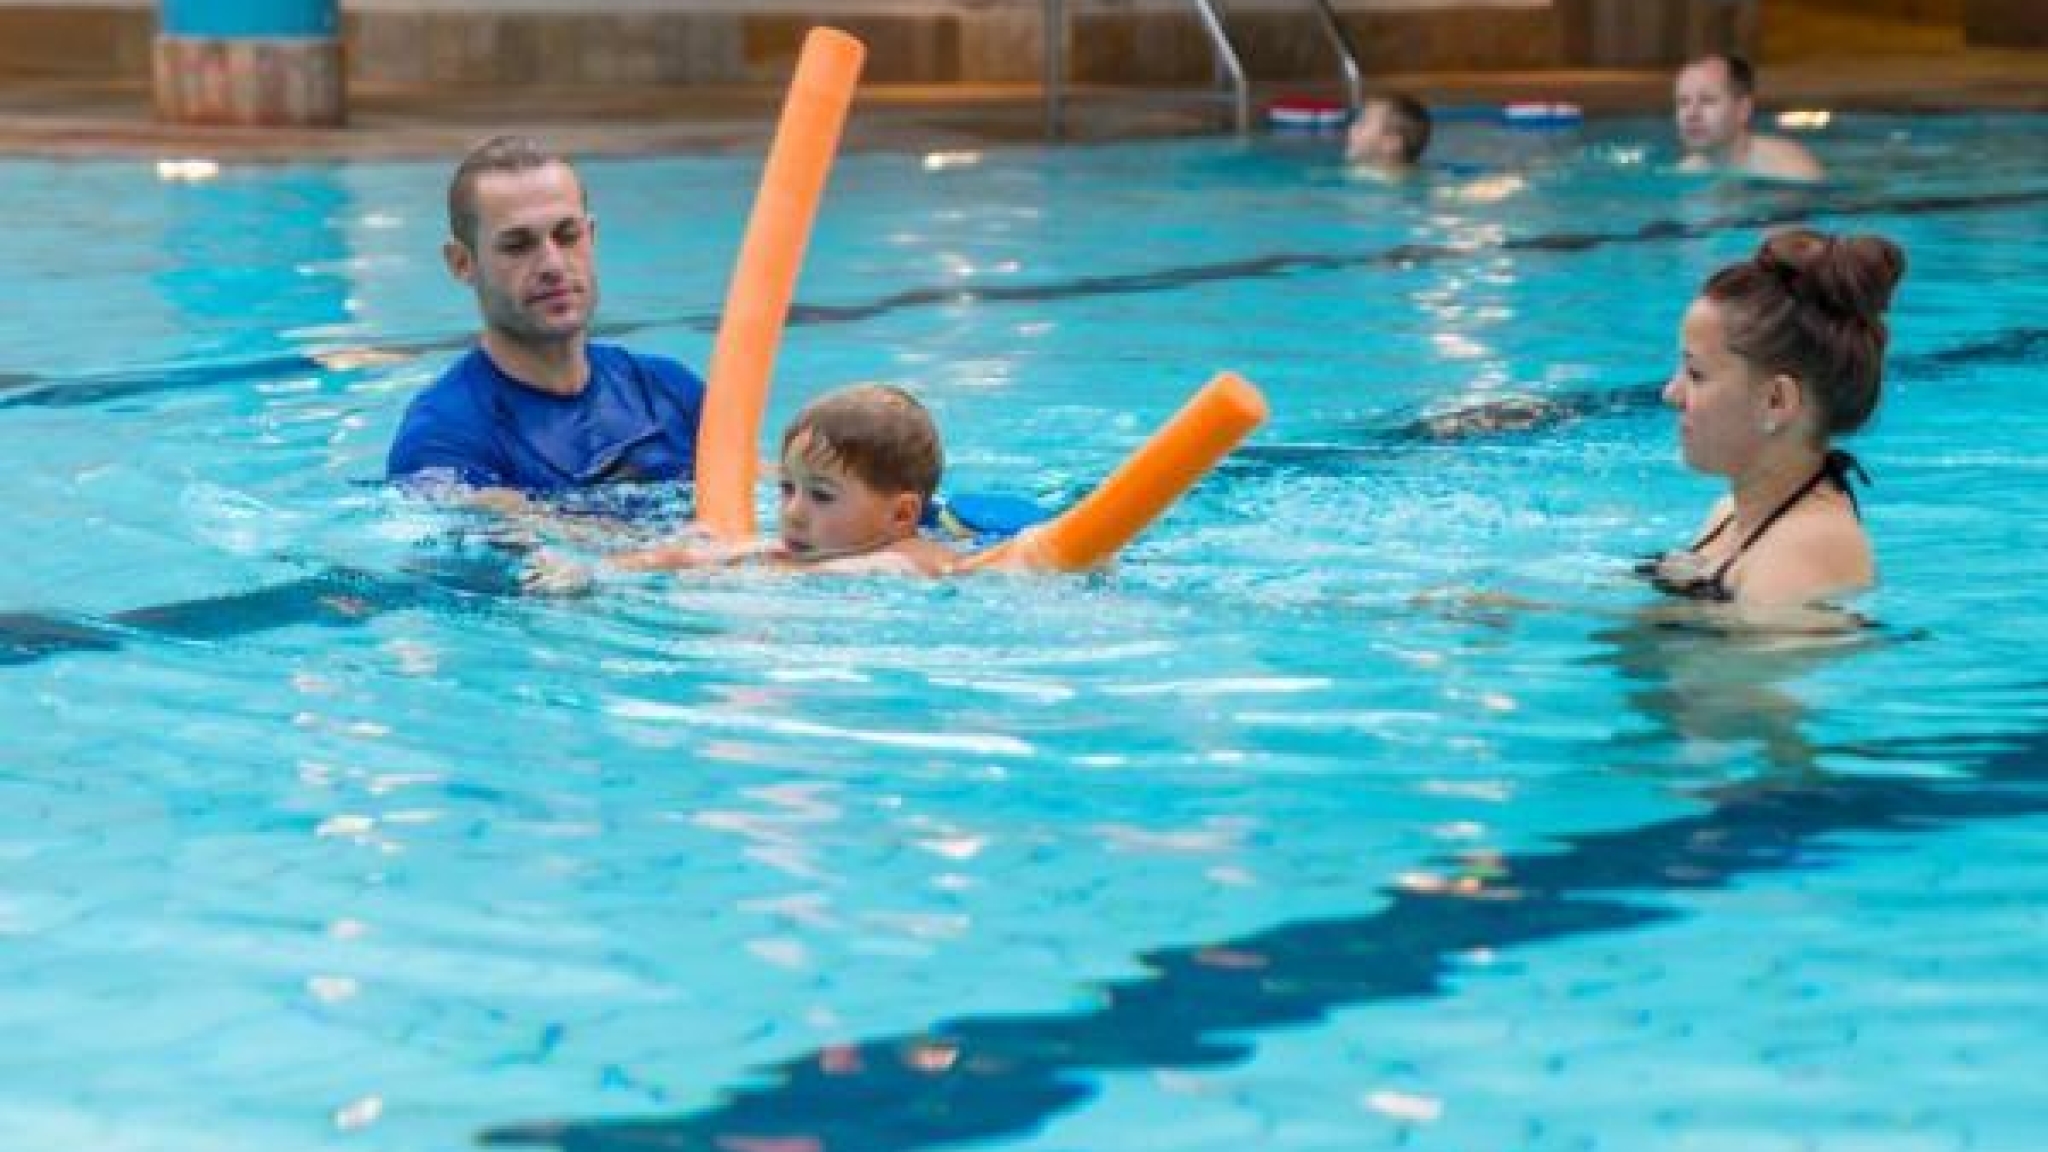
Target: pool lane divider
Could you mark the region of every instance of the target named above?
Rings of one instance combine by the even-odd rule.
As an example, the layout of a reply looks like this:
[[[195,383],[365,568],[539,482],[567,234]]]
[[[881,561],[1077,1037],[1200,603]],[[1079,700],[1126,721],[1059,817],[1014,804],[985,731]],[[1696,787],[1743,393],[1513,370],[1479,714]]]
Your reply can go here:
[[[695,470],[695,497],[698,520],[716,536],[729,541],[747,540],[755,535],[754,489],[758,464],[757,444],[774,366],[817,209],[833,163],[865,57],[865,47],[855,36],[820,26],[806,35],[735,266],[710,365],[707,394],[698,434]]]
[[[980,285],[969,291],[954,286],[908,289],[862,305],[791,305],[787,323],[798,326],[848,325],[919,307],[1045,303],[1178,290],[1244,280],[1279,278],[1297,273],[1456,262],[1507,251],[1576,252],[1611,245],[1697,239],[1728,231],[1771,227],[1825,216],[1914,215],[2005,209],[2048,203],[2048,189],[1975,195],[1822,203],[1798,210],[1726,215],[1692,225],[1656,220],[1626,234],[1539,234],[1472,248],[1405,244],[1383,250],[1334,255],[1282,253],[1234,261],[1032,285]],[[0,373],[0,410],[19,408],[85,407],[169,391],[237,384],[287,375],[338,371],[319,353],[288,352],[236,360],[150,366],[86,375]],[[708,312],[638,321],[594,325],[592,335],[619,342],[656,327],[717,333],[720,317]],[[337,350],[417,356],[463,350],[474,344],[474,332]],[[2011,339],[2039,341],[2042,328],[2018,328]]]
[[[1171,506],[1266,419],[1269,409],[1261,392],[1238,375],[1226,372],[1217,375],[1087,497],[1051,521],[1027,529],[1016,538],[972,556],[960,567],[964,572],[989,569],[1055,572],[1085,571],[1103,565]]]

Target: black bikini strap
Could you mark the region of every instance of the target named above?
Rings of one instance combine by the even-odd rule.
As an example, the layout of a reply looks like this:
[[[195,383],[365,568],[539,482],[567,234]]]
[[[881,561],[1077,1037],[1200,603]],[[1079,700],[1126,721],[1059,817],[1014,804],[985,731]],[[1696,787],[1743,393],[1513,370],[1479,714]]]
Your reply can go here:
[[[1716,539],[1733,523],[1734,515],[1732,511],[1716,522],[1712,527],[1699,537],[1695,541],[1687,550],[1696,553]]]
[[[1869,475],[1857,458],[1846,450],[1830,449],[1824,458],[1823,471],[1836,485],[1849,500],[1853,512],[1860,520],[1860,506],[1851,482],[1852,478],[1868,488],[1873,483]]]
[[[1868,478],[1858,462],[1846,452],[1831,450],[1824,459],[1822,465],[1809,479],[1774,508],[1713,573],[1714,583],[1721,584],[1732,566],[1786,514],[1824,482],[1833,481],[1850,497],[1852,508],[1856,507],[1853,493],[1849,492],[1848,480],[1851,470],[1868,482]]]

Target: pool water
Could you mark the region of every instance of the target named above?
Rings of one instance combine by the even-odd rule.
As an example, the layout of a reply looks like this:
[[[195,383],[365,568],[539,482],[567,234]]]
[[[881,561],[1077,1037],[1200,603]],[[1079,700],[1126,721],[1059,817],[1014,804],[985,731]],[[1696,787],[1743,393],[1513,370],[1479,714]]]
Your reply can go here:
[[[584,599],[522,598],[464,517],[394,496],[376,481],[402,406],[471,338],[473,305],[439,268],[441,166],[0,161],[17,210],[0,248],[19,285],[0,323],[0,428],[12,466],[0,584],[0,1130],[9,1149],[418,1149],[474,1145],[850,1152],[919,1149],[2037,1149],[2048,1123],[2039,1040],[2048,1030],[2048,576],[2035,504],[2048,495],[2048,415],[2034,391],[2048,348],[2048,164],[2041,117],[1838,118],[1813,142],[1840,178],[1822,192],[1707,184],[1670,175],[1651,120],[1532,135],[1451,124],[1432,180],[1395,187],[1347,177],[1322,143],[1212,141],[844,158],[813,245],[768,424],[837,383],[887,378],[927,398],[948,436],[951,486],[1068,499],[1106,472],[1215,370],[1237,369],[1269,392],[1270,424],[1104,576],[922,584],[730,574],[606,579]],[[1732,637],[1662,610],[1628,565],[1689,533],[1716,489],[1683,471],[1658,397],[1690,291],[1773,224],[1886,233],[1909,250],[1884,409],[1856,447],[1876,480],[1863,496],[1884,585],[1855,604],[1873,627],[1846,637]],[[759,159],[728,155],[590,162],[610,337],[703,364]]]

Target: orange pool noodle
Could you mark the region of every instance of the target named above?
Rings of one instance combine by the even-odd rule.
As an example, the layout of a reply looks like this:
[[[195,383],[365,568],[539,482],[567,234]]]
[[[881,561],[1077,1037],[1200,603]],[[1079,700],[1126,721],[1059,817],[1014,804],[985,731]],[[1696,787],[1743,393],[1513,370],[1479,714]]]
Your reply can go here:
[[[759,432],[778,348],[815,215],[836,151],[866,52],[860,40],[831,28],[816,28],[806,38],[785,102],[733,275],[709,369],[707,393],[697,439],[695,496],[697,517],[714,535],[729,541],[750,539],[755,533],[754,504]]]
[[[1210,381],[1186,405],[1082,501],[1053,520],[1026,530],[1013,540],[967,559],[962,568],[1073,572],[1099,567],[1144,530],[1267,417],[1267,403],[1258,390],[1237,375],[1223,372]]]

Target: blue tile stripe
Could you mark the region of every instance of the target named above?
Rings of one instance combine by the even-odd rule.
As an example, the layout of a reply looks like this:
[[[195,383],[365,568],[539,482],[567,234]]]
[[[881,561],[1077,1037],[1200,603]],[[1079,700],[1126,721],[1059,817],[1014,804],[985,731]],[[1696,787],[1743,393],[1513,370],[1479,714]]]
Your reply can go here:
[[[787,1146],[838,1152],[912,1152],[1023,1137],[1096,1095],[1095,1074],[1127,1070],[1216,1068],[1249,1058],[1259,1032],[1316,1023],[1334,1011],[1378,1002],[1438,999],[1455,994],[1447,981],[1462,953],[1644,928],[1677,916],[1661,893],[1722,889],[1744,876],[1825,867],[1838,857],[1830,841],[1847,833],[1923,831],[1938,824],[2048,813],[2048,730],[1999,742],[1976,737],[1915,748],[1912,753],[1974,765],[1973,777],[1938,781],[1876,776],[1735,785],[1704,797],[1708,807],[1694,816],[1568,839],[1561,850],[1510,856],[1486,883],[1489,899],[1389,890],[1386,907],[1366,915],[1285,923],[1252,935],[1200,945],[1163,947],[1139,958],[1150,975],[1105,986],[1100,1009],[1063,1015],[980,1016],[938,1021],[927,1029],[809,1053],[765,1070],[716,1107],[675,1117],[518,1123],[487,1129],[477,1139],[488,1146],[551,1146],[567,1152],[726,1152],[736,1148]],[[914,1058],[936,1045],[950,1054],[943,1063]],[[1234,963],[1219,966],[1204,959],[1227,950]]]

